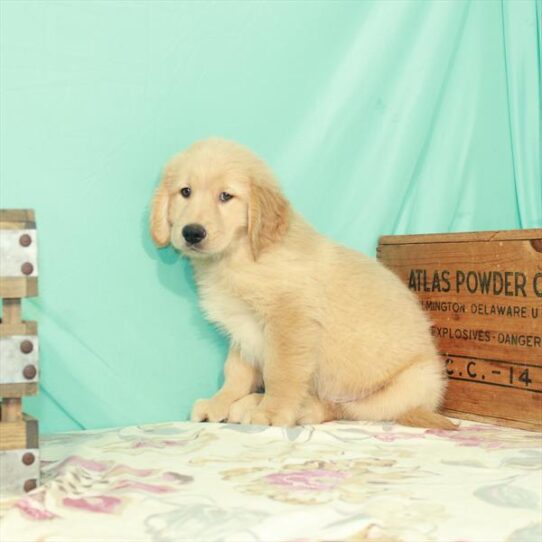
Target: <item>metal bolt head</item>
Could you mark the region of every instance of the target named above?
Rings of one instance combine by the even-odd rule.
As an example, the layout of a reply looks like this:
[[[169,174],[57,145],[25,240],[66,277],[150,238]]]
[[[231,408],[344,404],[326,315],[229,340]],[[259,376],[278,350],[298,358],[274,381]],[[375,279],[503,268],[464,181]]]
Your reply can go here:
[[[29,340],[23,340],[20,344],[20,349],[22,353],[27,354],[31,353],[33,350],[33,343]]]
[[[37,372],[36,367],[33,365],[29,364],[24,367],[23,371],[23,375],[25,379],[30,380],[34,378],[36,376]]]
[[[21,265],[21,272],[25,275],[31,275],[34,269],[33,265],[29,262],[26,262]]]
[[[30,452],[27,452],[23,454],[22,458],[22,462],[23,464],[28,466],[33,464],[35,460],[35,456],[34,454]]]
[[[24,247],[27,247],[31,245],[32,241],[32,240],[31,236],[27,234],[24,234],[20,236],[19,240],[19,244]]]
[[[24,486],[23,487],[25,492],[29,492],[36,488],[37,486],[37,480],[35,479],[29,479],[24,482]]]

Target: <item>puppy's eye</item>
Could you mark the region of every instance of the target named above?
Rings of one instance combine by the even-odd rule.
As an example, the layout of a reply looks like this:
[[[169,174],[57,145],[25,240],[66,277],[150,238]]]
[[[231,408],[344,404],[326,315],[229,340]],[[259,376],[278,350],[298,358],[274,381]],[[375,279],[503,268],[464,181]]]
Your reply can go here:
[[[187,187],[183,187],[180,191],[181,195],[185,198],[186,198],[190,197],[191,193],[191,188]]]
[[[223,202],[226,202],[233,198],[234,196],[226,192],[222,192],[219,196],[219,200]]]

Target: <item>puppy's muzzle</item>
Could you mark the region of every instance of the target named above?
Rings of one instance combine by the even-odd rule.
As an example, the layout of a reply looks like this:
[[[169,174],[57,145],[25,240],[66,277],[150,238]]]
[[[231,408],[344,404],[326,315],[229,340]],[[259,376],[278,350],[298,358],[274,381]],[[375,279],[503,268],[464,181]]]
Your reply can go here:
[[[190,245],[195,245],[199,243],[206,237],[207,233],[204,227],[198,224],[189,224],[184,226],[182,230],[182,234],[186,242]]]

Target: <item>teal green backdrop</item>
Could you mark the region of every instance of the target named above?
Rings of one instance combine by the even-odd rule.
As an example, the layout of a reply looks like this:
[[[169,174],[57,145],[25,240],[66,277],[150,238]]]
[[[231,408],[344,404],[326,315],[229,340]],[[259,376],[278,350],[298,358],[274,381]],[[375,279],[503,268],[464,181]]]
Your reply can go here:
[[[40,297],[25,302],[25,316],[38,319],[41,344],[41,393],[26,401],[27,410],[40,418],[43,432],[186,419],[195,398],[211,395],[219,386],[227,343],[201,316],[189,265],[170,250],[154,249],[147,230],[149,200],[165,160],[192,141],[212,135],[228,137],[250,146],[273,166],[294,206],[327,236],[373,255],[379,234],[520,228],[542,226],[541,139],[541,1],[413,2],[312,2],[38,1],[1,1],[0,154],[1,207],[35,208],[40,238]]]

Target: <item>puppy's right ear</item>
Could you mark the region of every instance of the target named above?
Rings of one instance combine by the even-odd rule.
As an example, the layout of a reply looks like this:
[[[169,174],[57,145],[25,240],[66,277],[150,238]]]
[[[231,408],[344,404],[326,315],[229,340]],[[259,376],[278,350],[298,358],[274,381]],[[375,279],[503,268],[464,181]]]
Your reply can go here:
[[[170,226],[168,218],[169,199],[168,182],[168,171],[166,170],[154,196],[150,216],[150,228],[152,239],[158,247],[164,247],[170,243]]]
[[[264,182],[251,182],[248,224],[248,235],[253,258],[257,260],[261,252],[271,245],[279,241],[285,234],[290,226],[291,210],[289,203],[271,179]]]

